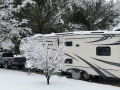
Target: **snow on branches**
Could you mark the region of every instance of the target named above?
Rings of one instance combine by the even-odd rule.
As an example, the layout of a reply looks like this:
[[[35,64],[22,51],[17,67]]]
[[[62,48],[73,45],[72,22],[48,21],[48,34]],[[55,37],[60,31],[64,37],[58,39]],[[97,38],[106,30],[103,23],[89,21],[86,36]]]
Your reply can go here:
[[[42,70],[43,70],[44,74],[45,75],[47,79],[47,83],[49,84],[49,80],[51,76],[53,73],[54,72],[59,71],[57,70],[61,70],[62,66],[64,65],[64,61],[65,59],[64,54],[66,51],[65,45],[64,44],[64,40],[60,37],[56,39],[53,40],[53,42],[50,38],[49,40],[49,36],[45,37],[44,35],[42,36],[37,38],[33,37],[29,37],[22,39],[20,47],[21,54],[22,54],[26,57],[27,61],[26,64],[26,68],[36,68]],[[50,43],[51,42],[53,43]]]
[[[16,19],[13,13],[15,10],[15,9],[12,3],[13,3],[13,0],[5,0],[1,3],[3,4],[0,4],[0,43],[8,39],[17,38],[18,40],[20,39],[22,34],[24,35],[28,35],[26,34],[31,33],[31,29],[25,26],[25,25],[28,21],[29,20],[23,19],[20,21],[17,20],[17,17]]]

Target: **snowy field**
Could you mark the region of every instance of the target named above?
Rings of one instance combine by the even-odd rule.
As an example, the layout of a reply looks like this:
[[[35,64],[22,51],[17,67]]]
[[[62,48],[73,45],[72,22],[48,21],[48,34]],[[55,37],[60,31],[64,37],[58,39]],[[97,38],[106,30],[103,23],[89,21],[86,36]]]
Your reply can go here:
[[[46,83],[46,79],[44,75],[36,74],[32,73],[34,74],[28,75],[26,72],[16,71],[1,69],[0,70],[0,90],[120,90],[120,87],[118,87],[107,85],[98,84],[90,82],[87,82],[79,80],[70,79],[63,77],[56,76],[52,76],[50,80],[50,85],[47,85]]]

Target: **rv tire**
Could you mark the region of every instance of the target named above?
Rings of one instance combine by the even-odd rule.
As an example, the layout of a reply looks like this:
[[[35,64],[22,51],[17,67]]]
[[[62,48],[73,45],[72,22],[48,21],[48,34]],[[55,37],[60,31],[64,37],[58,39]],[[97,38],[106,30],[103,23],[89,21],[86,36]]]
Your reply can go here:
[[[78,69],[77,71],[73,70],[72,70],[71,74],[72,78],[78,80],[82,78],[82,75],[80,71]]]
[[[83,76],[82,74],[84,80],[87,81],[89,81],[91,78],[91,74],[90,76],[87,72],[83,72]]]

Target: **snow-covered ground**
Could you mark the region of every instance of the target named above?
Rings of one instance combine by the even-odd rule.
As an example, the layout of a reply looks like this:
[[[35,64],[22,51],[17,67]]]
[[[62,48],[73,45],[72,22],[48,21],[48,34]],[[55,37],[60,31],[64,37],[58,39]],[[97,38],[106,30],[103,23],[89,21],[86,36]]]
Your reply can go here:
[[[90,82],[83,81],[79,80],[70,79],[63,77],[56,76],[52,76],[50,80],[50,85],[47,85],[46,83],[46,79],[44,75],[37,74],[33,73],[34,74],[29,75],[25,72],[17,71],[8,70],[4,69],[0,69],[0,90],[120,90],[120,87],[118,87],[107,85],[98,84]]]

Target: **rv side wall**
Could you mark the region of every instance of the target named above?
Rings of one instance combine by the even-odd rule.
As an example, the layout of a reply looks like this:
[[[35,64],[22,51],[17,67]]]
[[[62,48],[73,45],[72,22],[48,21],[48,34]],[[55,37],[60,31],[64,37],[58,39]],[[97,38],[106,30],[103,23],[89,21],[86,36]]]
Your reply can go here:
[[[93,34],[89,34],[85,35],[64,35],[64,38],[66,42],[66,46],[68,50],[66,54],[66,58],[65,65],[62,70],[66,72],[69,69],[77,69],[85,71],[89,74],[94,75],[96,75],[104,77],[109,77],[120,78],[120,71],[119,73],[120,68],[120,64],[118,52],[120,51],[119,41],[119,35],[111,34],[97,34],[99,35]]]

